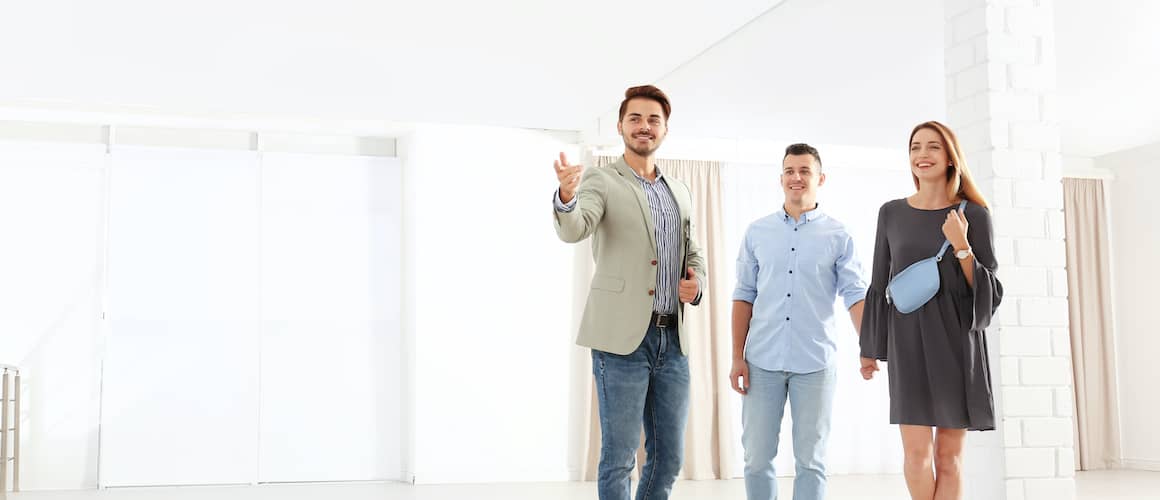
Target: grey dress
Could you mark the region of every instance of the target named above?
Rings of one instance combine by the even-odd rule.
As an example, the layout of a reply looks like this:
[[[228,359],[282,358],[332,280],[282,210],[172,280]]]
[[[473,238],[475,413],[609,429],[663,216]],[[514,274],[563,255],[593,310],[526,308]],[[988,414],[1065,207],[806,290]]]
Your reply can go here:
[[[866,297],[860,338],[861,356],[886,361],[889,381],[891,423],[991,431],[996,427],[985,330],[1002,298],[1002,286],[995,276],[996,269],[990,212],[980,205],[969,203],[965,209],[968,226],[968,241],[975,255],[974,288],[968,285],[959,261],[949,248],[939,264],[940,288],[936,295],[919,309],[904,315],[887,302],[885,291],[891,277],[914,262],[930,257],[938,251],[945,239],[941,228],[950,210],[958,208],[958,204],[938,210],[924,210],[911,207],[905,198],[884,203],[879,213],[871,283]]]

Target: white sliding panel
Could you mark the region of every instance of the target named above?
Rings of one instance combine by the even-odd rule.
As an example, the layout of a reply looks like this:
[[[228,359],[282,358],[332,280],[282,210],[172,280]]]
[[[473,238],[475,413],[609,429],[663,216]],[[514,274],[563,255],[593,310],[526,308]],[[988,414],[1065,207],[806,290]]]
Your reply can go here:
[[[100,301],[104,239],[104,211],[105,147],[101,144],[27,143],[0,143],[0,268],[0,364],[20,365],[22,371],[21,488],[25,490],[91,488],[96,486],[100,360],[102,348],[100,332]]]
[[[257,478],[258,401],[259,179],[257,153],[242,151],[218,151],[122,147],[112,150],[110,176],[108,320],[110,332],[103,384],[100,483],[105,486],[251,483]]]
[[[398,479],[401,469],[400,446],[400,342],[399,338],[400,271],[400,164],[395,158],[384,158],[264,153],[262,163],[262,319],[260,482]]]

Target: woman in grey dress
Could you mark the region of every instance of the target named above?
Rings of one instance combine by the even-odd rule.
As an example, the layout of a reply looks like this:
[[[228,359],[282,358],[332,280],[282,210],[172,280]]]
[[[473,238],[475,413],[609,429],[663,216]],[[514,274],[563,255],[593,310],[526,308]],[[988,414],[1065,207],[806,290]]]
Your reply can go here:
[[[956,137],[945,125],[933,121],[920,124],[912,132],[909,143],[911,171],[917,192],[909,197],[884,203],[879,212],[871,285],[866,296],[860,339],[863,377],[870,380],[879,360],[888,362],[891,423],[900,425],[904,454],[904,475],[913,500],[960,499],[962,495],[962,451],[967,430],[994,430],[995,421],[985,331],[1002,297],[1002,287],[997,279],[990,213],[966,166]],[[934,255],[946,240],[951,246],[938,264],[941,285],[935,296],[914,312],[902,314],[887,299],[885,291],[890,278],[913,263]],[[964,199],[968,202],[961,214],[957,208]]]

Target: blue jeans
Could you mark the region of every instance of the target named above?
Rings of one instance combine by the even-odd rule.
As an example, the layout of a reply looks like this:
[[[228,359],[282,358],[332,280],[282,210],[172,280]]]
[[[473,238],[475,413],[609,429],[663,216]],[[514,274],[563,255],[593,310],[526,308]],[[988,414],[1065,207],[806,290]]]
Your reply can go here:
[[[681,352],[676,328],[660,328],[650,325],[644,340],[633,353],[624,356],[592,349],[593,370],[598,398],[601,432],[601,450],[598,471],[598,492],[600,500],[631,500],[630,475],[635,465],[635,455],[640,443],[641,423],[644,427],[646,458],[636,495],[637,500],[668,499],[682,462],[689,397],[689,372],[687,359]]]
[[[774,461],[777,451],[782,418],[787,397],[789,401],[793,423],[792,436],[796,467],[793,492],[793,500],[822,500],[825,495],[825,454],[830,427],[833,398],[836,384],[836,368],[832,366],[816,372],[801,374],[778,371],[768,371],[749,364],[749,389],[743,400],[743,433],[742,440],[745,452],[745,483],[748,500],[776,500],[777,494]]]

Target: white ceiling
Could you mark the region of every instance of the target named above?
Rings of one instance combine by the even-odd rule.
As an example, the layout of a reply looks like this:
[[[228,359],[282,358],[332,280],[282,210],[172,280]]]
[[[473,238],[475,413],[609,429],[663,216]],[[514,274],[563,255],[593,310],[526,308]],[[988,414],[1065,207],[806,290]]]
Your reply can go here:
[[[555,2],[540,0],[338,0],[306,2],[263,0],[206,0],[180,3],[149,0],[39,0],[35,2],[6,2],[0,11],[0,104],[28,103],[91,109],[111,107],[179,113],[209,113],[416,122],[446,122],[573,130],[589,129],[614,110],[625,86],[657,81],[674,99],[673,134],[702,137],[798,139],[822,143],[895,147],[915,122],[945,116],[942,2],[935,0],[841,0],[619,1]],[[1151,28],[1160,23],[1160,3],[1126,0],[1056,0],[1060,113],[1065,153],[1092,156],[1160,140],[1160,103],[1153,89],[1160,88],[1160,39]]]
[[[1080,156],[1093,157],[1142,145],[1160,142],[1160,2],[1149,0],[1102,0],[1098,2],[1079,0],[1056,0],[1056,40],[1059,111],[1061,122],[1061,139],[1064,152]]]
[[[195,2],[164,2],[152,0],[39,0],[32,2],[7,2],[0,20],[0,66],[21,78],[0,78],[0,100],[44,100],[205,112],[238,112],[381,119],[397,122],[419,121],[487,124],[577,130],[593,120],[631,82],[653,81],[775,4],[779,0],[729,0],[727,9],[714,2],[589,0],[583,3],[534,0],[334,0],[309,2],[278,0],[203,0]]]
[[[926,0],[879,0],[872,2],[853,0],[789,0],[659,82],[682,106],[674,111],[674,134],[685,132],[694,136],[797,140],[814,143],[901,147],[914,124],[945,117],[942,23],[941,2]]]

